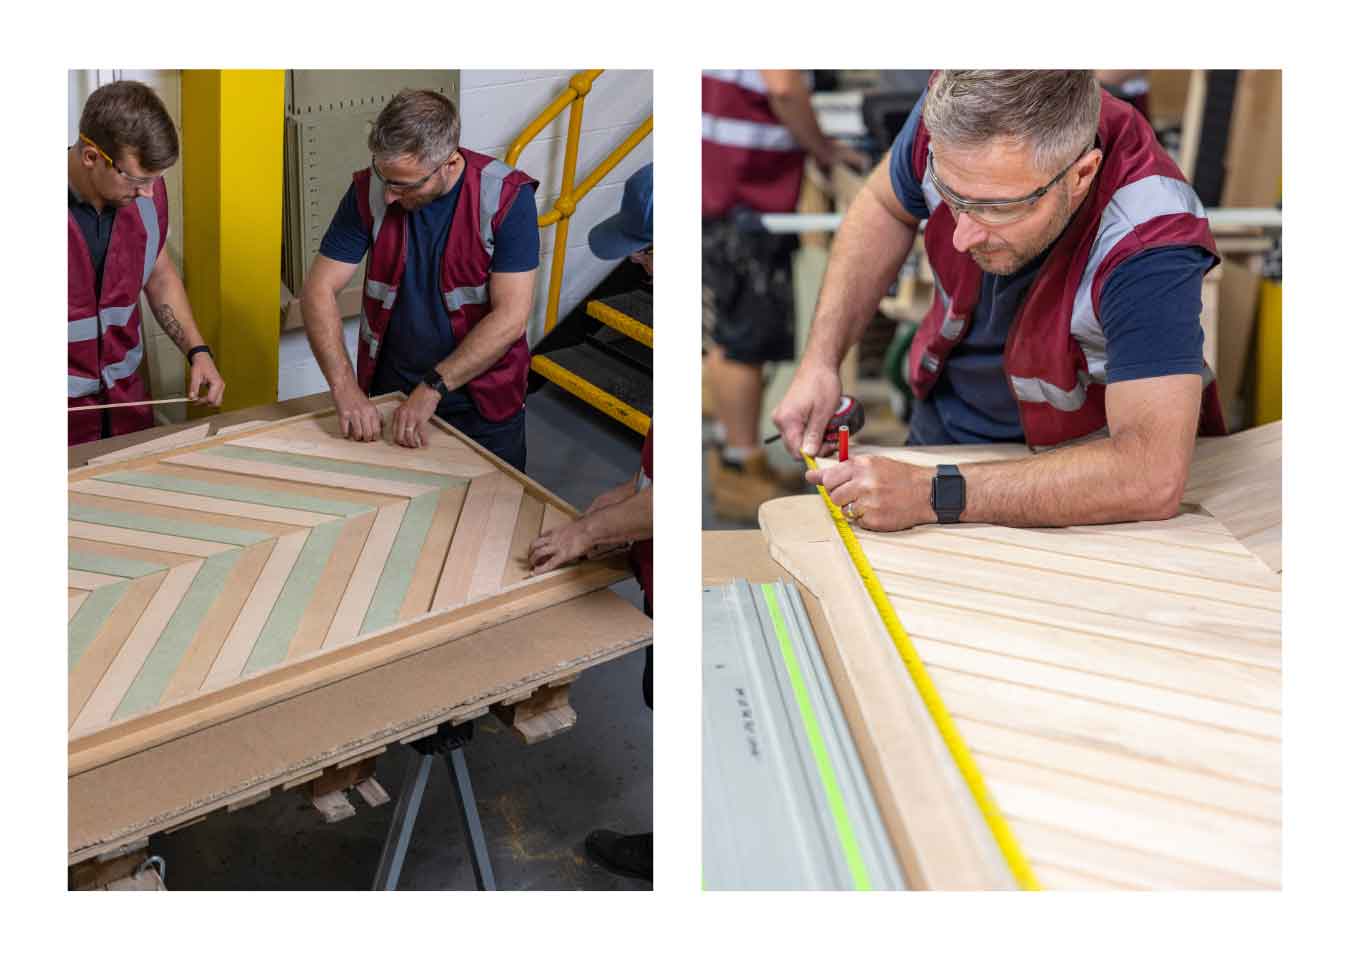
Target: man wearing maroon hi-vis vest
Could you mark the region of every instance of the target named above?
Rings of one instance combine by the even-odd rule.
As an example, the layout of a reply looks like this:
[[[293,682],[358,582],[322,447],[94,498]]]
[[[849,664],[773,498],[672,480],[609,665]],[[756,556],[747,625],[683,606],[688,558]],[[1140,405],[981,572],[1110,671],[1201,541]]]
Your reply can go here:
[[[219,406],[225,385],[194,322],[185,289],[166,248],[169,214],[162,174],[178,160],[178,140],[171,118],[152,89],[133,81],[117,81],[93,91],[82,110],[78,140],[68,149],[68,408],[68,443],[72,445],[147,428],[154,424],[150,405],[106,407],[151,399],[139,370],[144,354],[139,302],[143,291],[161,328],[187,357],[190,367],[188,395]]]
[[[307,277],[301,300],[309,341],[331,389],[345,436],[358,441],[377,440],[385,427],[369,396],[395,390],[408,394],[390,420],[391,440],[411,448],[425,445],[428,420],[436,414],[520,470],[525,468],[524,402],[529,361],[525,330],[532,306],[539,242],[533,179],[499,161],[459,146],[460,120],[453,102],[436,92],[403,90],[380,111],[369,136],[370,166],[355,173]],[[363,257],[367,257],[357,359],[354,370],[344,343],[337,294],[347,284]]]
[[[1219,260],[1202,205],[1139,112],[1102,91],[1090,71],[981,71],[937,71],[884,162],[873,171],[837,233],[803,363],[774,417],[791,452],[822,453],[823,431],[840,398],[839,361],[863,331],[910,250],[920,221],[936,287],[934,301],[911,345],[907,373],[916,397],[909,442],[917,445],[1020,441],[1038,454],[1018,460],[922,468],[864,456],[806,476],[823,484],[848,518],[869,529],[894,530],[925,523],[966,521],[1028,526],[1051,526],[1168,518],[1178,511],[1197,435],[1225,432],[1213,373],[1205,363],[1199,318],[1202,280]]]

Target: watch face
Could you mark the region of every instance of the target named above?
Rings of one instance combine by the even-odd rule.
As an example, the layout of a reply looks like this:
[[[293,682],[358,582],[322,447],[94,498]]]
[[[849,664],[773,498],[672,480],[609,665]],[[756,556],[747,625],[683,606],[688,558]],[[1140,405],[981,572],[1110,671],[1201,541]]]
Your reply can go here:
[[[939,476],[935,478],[933,496],[935,510],[940,511],[962,510],[964,506],[964,484],[962,478],[958,477]]]

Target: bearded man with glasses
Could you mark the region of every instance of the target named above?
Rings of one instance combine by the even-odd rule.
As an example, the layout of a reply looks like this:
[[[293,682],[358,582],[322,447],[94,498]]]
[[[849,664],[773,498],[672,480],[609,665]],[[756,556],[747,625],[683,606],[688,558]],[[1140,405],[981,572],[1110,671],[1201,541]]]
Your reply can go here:
[[[133,81],[117,81],[94,90],[83,107],[77,141],[68,149],[68,443],[72,445],[152,427],[153,411],[147,404],[102,410],[106,405],[150,400],[148,388],[139,371],[144,354],[139,305],[143,291],[161,328],[186,356],[190,367],[188,395],[219,407],[226,386],[194,322],[184,285],[166,248],[169,214],[162,174],[178,160],[178,137],[167,110],[151,88]]]
[[[530,357],[524,331],[532,306],[539,255],[539,234],[534,196],[537,181],[491,157],[459,146],[460,114],[452,102],[437,92],[404,90],[388,101],[369,133],[370,166],[355,173],[305,281],[301,306],[311,347],[330,386],[345,437],[361,442],[381,438],[384,425],[369,396],[398,389],[409,396],[392,416],[390,439],[411,448],[425,445],[429,418],[436,414],[518,469],[525,469],[524,399]],[[346,350],[337,298],[365,256],[367,261],[355,370]]]
[[[1197,434],[1226,432],[1213,373],[1203,360],[1200,318],[1202,278],[1219,260],[1200,200],[1137,111],[1101,90],[1090,71],[971,71],[937,71],[883,163],[872,172],[836,236],[803,363],[774,417],[791,452],[822,453],[822,435],[841,393],[838,366],[847,349],[857,342],[910,251],[921,220],[936,289],[932,305],[911,345],[907,374],[916,395],[908,442],[918,445],[1021,442],[1041,455],[1011,461],[919,468],[882,458],[860,457],[806,476],[824,486],[850,519],[869,529],[894,530],[938,521],[1050,526],[1168,518],[1178,511]]]

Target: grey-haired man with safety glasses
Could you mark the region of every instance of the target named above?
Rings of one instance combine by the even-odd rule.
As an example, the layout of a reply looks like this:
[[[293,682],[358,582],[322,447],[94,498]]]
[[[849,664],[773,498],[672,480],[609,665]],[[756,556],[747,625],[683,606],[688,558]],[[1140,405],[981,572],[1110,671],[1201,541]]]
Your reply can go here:
[[[1168,518],[1179,509],[1197,433],[1225,432],[1213,372],[1205,365],[1199,316],[1202,280],[1219,260],[1201,203],[1138,112],[1101,91],[1090,71],[938,71],[892,147],[848,211],[834,244],[804,359],[774,418],[790,451],[823,456],[823,431],[840,398],[839,362],[861,336],[925,222],[924,248],[935,277],[935,299],[912,344],[906,373],[916,397],[909,443],[923,445],[1020,441],[1039,454],[1014,461],[921,468],[866,455],[807,474],[807,481],[822,483],[848,519],[868,529],[897,530],[924,523],[969,521],[1034,527]]]

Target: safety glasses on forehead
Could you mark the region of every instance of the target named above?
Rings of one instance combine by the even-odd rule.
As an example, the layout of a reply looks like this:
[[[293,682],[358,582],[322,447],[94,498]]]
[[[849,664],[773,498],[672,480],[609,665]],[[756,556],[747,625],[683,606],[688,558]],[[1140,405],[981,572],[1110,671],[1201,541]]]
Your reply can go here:
[[[928,151],[928,169],[931,174],[933,183],[954,217],[964,214],[987,226],[1002,226],[1017,222],[1031,213],[1037,201],[1068,173],[1070,169],[1094,147],[1090,142],[1071,162],[1042,187],[1023,197],[1000,200],[978,200],[963,197],[944,184],[939,177],[936,170],[931,145]]]
[[[406,193],[417,189],[424,185],[447,163],[456,155],[454,150],[441,161],[435,164],[430,172],[418,180],[411,182],[390,181],[382,175],[372,156],[371,169],[374,175],[384,187],[395,193]]]

